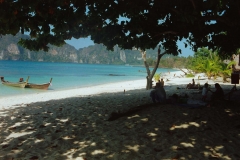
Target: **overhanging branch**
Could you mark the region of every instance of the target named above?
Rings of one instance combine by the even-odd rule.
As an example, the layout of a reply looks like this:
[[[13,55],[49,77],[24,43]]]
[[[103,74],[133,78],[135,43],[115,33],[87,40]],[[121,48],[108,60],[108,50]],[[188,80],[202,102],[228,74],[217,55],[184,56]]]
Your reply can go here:
[[[178,32],[172,31],[167,31],[163,32],[160,33],[154,35],[156,36],[152,36],[155,37],[160,36],[164,36],[164,34],[169,34],[178,35]]]
[[[194,0],[190,0],[192,4],[194,9],[196,10],[196,6]]]

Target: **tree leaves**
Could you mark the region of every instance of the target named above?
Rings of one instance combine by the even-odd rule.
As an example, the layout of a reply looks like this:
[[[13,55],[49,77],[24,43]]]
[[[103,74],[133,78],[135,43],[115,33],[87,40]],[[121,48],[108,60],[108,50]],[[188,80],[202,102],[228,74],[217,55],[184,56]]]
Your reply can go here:
[[[210,80],[211,77],[221,76],[224,77],[229,77],[232,71],[232,70],[231,66],[236,63],[234,62],[233,61],[228,64],[225,64],[221,59],[217,52],[211,52],[213,51],[206,48],[201,48],[194,54],[193,63],[190,65],[192,70],[196,72],[201,72],[206,73],[206,74]]]
[[[143,0],[119,1],[89,0],[84,1],[70,0],[62,1],[58,0],[14,1],[8,1],[0,0],[0,26],[1,24],[0,35],[10,34],[14,35],[20,31],[23,33],[27,31],[31,33],[33,40],[29,41],[22,40],[21,44],[25,44],[25,47],[29,47],[33,50],[46,49],[47,44],[60,45],[64,39],[84,37],[91,36],[96,43],[103,43],[109,49],[113,49],[114,45],[118,45],[125,49],[135,47],[143,49],[155,48],[159,43],[166,49],[170,51],[169,54],[177,55],[181,52],[177,46],[177,41],[183,38],[187,39],[186,47],[190,44],[194,50],[203,47],[207,47],[210,49],[219,49],[219,54],[230,55],[238,49],[240,45],[239,36],[240,38],[240,16],[239,12],[240,4],[238,1],[227,0],[223,1],[213,0],[198,1],[174,0],[149,1]],[[119,23],[121,19],[127,19],[127,21]]]

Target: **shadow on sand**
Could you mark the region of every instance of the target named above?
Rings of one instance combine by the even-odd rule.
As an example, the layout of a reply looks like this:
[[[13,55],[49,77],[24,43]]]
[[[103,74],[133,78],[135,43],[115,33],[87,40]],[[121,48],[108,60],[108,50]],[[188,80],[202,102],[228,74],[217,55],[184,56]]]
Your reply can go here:
[[[130,91],[125,94],[121,93],[107,93],[95,96],[77,97],[29,104],[13,109],[0,110],[0,149],[0,159],[86,159],[90,160],[109,159],[168,159],[240,159],[240,155],[239,151],[240,145],[240,102],[235,100],[220,102],[216,103],[214,107],[204,107],[192,109],[177,106],[170,104],[165,104],[153,105],[145,90],[136,91]],[[107,121],[110,114],[118,110],[127,110],[138,106],[142,106],[140,109],[119,118],[113,121]]]

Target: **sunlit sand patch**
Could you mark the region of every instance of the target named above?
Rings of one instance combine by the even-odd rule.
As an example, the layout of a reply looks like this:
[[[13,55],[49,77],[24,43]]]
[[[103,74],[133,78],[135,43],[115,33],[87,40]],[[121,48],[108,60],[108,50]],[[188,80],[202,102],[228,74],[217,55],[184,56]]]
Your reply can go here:
[[[11,116],[10,119],[13,120],[17,118],[18,117]]]
[[[182,129],[186,129],[191,125],[187,124],[182,124],[178,126],[174,125],[170,128],[170,130],[179,129],[184,128]]]
[[[42,139],[37,139],[33,142],[35,143],[38,144],[36,143],[44,142],[44,140]]]
[[[22,122],[18,122],[16,123],[8,128],[8,129],[12,130],[17,128],[18,127],[19,127],[23,124],[27,124]]]
[[[67,122],[68,121],[68,117],[67,119],[55,119],[61,122]]]
[[[217,145],[214,149],[217,151],[219,151],[223,149],[225,147],[222,145],[218,146]]]
[[[147,123],[148,122],[148,118],[144,118],[140,120],[144,123]]]
[[[106,154],[108,153],[104,150],[96,149],[98,150],[94,150],[94,151],[90,153],[93,155],[102,154]]]
[[[128,149],[136,152],[139,151],[140,146],[139,145],[129,146],[131,145],[127,145],[124,147],[128,148]]]
[[[183,142],[179,144],[183,145],[181,146],[188,148],[189,147],[193,148],[194,146],[194,145],[190,143]]]
[[[16,138],[20,137],[34,133],[35,132],[14,132],[10,134],[6,139]]]
[[[139,118],[140,116],[137,114],[130,117],[126,117],[129,119],[135,118]]]
[[[88,142],[83,141],[85,142],[79,142],[80,147],[81,149],[85,148],[89,146],[90,145],[86,143]]]
[[[198,123],[194,122],[189,122],[189,124],[196,127],[200,127],[200,125]]]
[[[71,155],[66,157],[69,159],[80,160],[86,160],[86,158],[82,157],[76,157]]]
[[[8,112],[4,111],[1,111],[0,114],[0,116],[5,117],[3,116],[8,116]]]
[[[157,136],[157,134],[155,133],[150,132],[152,133],[148,133],[146,134],[150,137],[154,137]]]
[[[201,121],[201,124],[207,124],[207,121]]]

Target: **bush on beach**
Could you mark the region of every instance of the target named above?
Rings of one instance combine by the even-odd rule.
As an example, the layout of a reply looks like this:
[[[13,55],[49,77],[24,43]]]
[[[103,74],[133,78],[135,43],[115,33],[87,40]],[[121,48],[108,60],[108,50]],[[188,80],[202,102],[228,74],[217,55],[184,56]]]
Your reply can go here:
[[[191,73],[190,73],[186,75],[187,78],[191,78],[196,76],[195,75]]]

